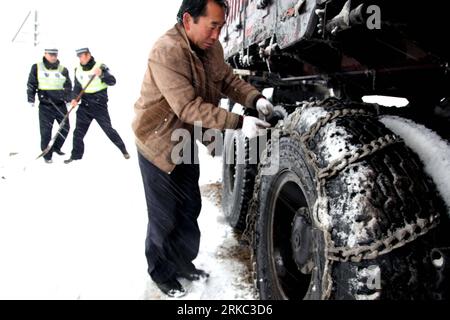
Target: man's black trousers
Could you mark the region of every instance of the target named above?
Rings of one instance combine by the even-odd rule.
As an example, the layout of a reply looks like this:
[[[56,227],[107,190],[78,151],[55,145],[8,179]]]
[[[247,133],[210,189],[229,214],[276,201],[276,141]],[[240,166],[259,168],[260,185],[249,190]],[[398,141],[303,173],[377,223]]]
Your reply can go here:
[[[116,130],[112,126],[110,117],[107,105],[87,103],[82,102],[77,111],[76,127],[73,134],[73,146],[71,158],[77,160],[82,159],[84,152],[84,142],[83,140],[88,130],[91,123],[95,119],[101,128],[112,142],[119,148],[122,153],[126,153],[126,146]]]
[[[53,105],[49,105],[40,103],[39,108],[39,120],[41,140],[41,150],[43,151],[49,144],[52,137],[52,133],[53,125],[55,120],[60,124],[67,112],[67,108],[65,104]],[[60,150],[62,147],[70,130],[69,119],[67,119],[55,141],[51,150],[43,157],[47,160],[50,160],[52,158],[52,154],[54,150]]]
[[[165,173],[138,153],[139,164],[143,180],[148,212],[148,221],[145,253],[148,264],[148,271],[153,281],[160,283],[175,277],[177,272],[189,272],[195,268],[192,262],[198,254],[200,239],[200,232],[197,221],[201,208],[201,197],[198,182],[200,173],[198,164],[182,164],[177,166],[170,175]]]

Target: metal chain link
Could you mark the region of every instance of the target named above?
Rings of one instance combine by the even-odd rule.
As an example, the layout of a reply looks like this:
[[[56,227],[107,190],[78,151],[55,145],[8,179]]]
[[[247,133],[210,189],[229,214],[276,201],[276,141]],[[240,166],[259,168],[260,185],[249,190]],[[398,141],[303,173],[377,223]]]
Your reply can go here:
[[[350,261],[355,262],[359,262],[364,259],[365,260],[374,259],[381,255],[388,253],[397,248],[401,247],[406,244],[413,241],[419,237],[425,234],[430,230],[437,226],[439,219],[439,215],[432,216],[428,219],[417,219],[415,223],[409,224],[402,228],[396,230],[395,232],[383,239],[375,241],[373,244],[365,246],[359,246],[351,248],[345,247],[333,247],[328,249],[328,259],[335,261],[345,262]]]
[[[339,117],[353,116],[360,115],[371,116],[375,115],[371,112],[363,109],[342,109],[340,110],[336,110],[327,114],[327,115],[321,118],[311,127],[309,131],[302,136],[302,140],[305,144],[312,139],[317,133],[320,129],[333,120]]]
[[[305,134],[301,135],[293,128],[289,133],[294,139],[298,139],[305,144],[305,149],[309,150],[305,153],[308,157],[316,173],[318,184],[317,188],[319,196],[325,194],[325,185],[328,180],[350,165],[383,149],[396,143],[403,141],[395,135],[386,135],[364,145],[359,149],[345,155],[329,164],[326,168],[321,168],[318,164],[316,154],[306,147],[307,143],[316,135],[319,130],[331,121],[339,117],[360,115],[373,116],[374,113],[359,109],[341,109],[333,112],[324,117],[320,118]],[[432,216],[428,219],[418,219],[415,224],[410,224],[401,229],[396,230],[394,233],[381,240],[377,240],[373,244],[366,246],[352,247],[336,247],[332,246],[328,247],[329,259],[336,261],[346,262],[350,260],[355,262],[359,262],[363,259],[374,259],[381,255],[388,253],[395,249],[405,245],[423,235],[436,226],[437,226],[439,216]],[[316,211],[315,218],[320,221],[319,216]]]
[[[332,108],[336,106],[336,101],[330,99],[322,102],[306,102],[291,115],[289,127],[283,123],[276,126],[274,130],[279,130],[279,137],[288,136],[299,142],[309,163],[314,170],[317,178],[316,186],[318,198],[325,202],[321,206],[317,200],[313,213],[313,217],[324,233],[326,262],[323,278],[323,298],[329,297],[332,287],[331,266],[332,262],[357,262],[374,259],[406,244],[425,234],[437,225],[439,220],[439,215],[431,216],[427,219],[420,219],[397,230],[382,239],[377,240],[369,245],[353,247],[335,247],[331,237],[331,231],[320,220],[320,211],[328,208],[325,185],[328,179],[336,175],[350,165],[383,149],[396,143],[403,142],[397,136],[388,134],[362,146],[357,150],[347,154],[334,161],[324,168],[320,167],[316,154],[308,148],[308,142],[325,126],[336,118],[351,116],[377,116],[378,112],[369,111],[364,109],[348,108],[331,111],[325,116],[317,120],[306,133],[300,134],[296,129],[301,119],[302,112],[307,108],[316,107]],[[267,147],[263,152],[258,168],[258,173],[255,179],[255,187],[246,219],[246,227],[241,237],[252,246],[251,255],[255,288],[257,287],[256,264],[254,253],[256,246],[256,226],[261,178],[260,172],[262,167],[269,164],[271,158],[267,156],[267,150],[271,149],[272,140],[269,140]]]
[[[305,134],[301,135],[293,128],[288,133],[294,138],[304,143],[305,149],[309,150],[305,152],[315,171],[317,178],[317,187],[318,195],[325,195],[325,186],[326,182],[348,166],[385,148],[394,144],[402,142],[400,138],[395,135],[389,134],[374,140],[369,143],[362,146],[357,150],[346,154],[331,163],[325,168],[321,168],[318,164],[316,154],[307,148],[307,144],[317,133],[322,128],[331,121],[339,117],[360,115],[373,116],[376,114],[360,109],[340,109],[332,112],[326,116],[319,119]],[[432,216],[427,219],[419,219],[414,223],[397,230],[392,234],[367,246],[352,247],[340,247],[328,246],[329,260],[345,262],[350,261],[358,262],[364,259],[374,259],[381,255],[388,253],[397,248],[401,247],[423,235],[436,226],[437,226],[439,216]],[[321,222],[316,211],[315,216],[319,223]]]
[[[391,145],[402,142],[397,136],[389,134],[374,140],[367,144],[363,145],[360,149],[344,154],[341,158],[336,160],[331,163],[325,168],[320,169],[318,173],[318,179],[322,180],[326,180],[336,175],[348,166]]]

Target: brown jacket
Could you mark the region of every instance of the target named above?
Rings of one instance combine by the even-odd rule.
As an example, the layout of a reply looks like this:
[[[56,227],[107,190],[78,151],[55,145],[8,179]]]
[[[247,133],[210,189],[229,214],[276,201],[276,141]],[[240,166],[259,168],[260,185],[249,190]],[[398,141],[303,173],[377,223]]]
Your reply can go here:
[[[182,25],[177,24],[158,40],[154,45],[149,55],[147,68],[141,90],[141,95],[135,104],[135,118],[132,125],[136,138],[137,147],[141,154],[162,170],[169,173],[174,169],[175,165],[171,159],[172,148],[180,142],[171,140],[172,132],[176,129],[188,129],[192,134],[194,122],[201,121],[203,128],[224,129],[235,129],[239,121],[239,116],[218,107],[221,97],[226,96],[244,106],[254,108],[255,100],[261,95],[254,87],[234,75],[231,67],[225,63],[222,46],[219,42],[205,52],[203,57],[199,56],[191,47],[184,29]]]

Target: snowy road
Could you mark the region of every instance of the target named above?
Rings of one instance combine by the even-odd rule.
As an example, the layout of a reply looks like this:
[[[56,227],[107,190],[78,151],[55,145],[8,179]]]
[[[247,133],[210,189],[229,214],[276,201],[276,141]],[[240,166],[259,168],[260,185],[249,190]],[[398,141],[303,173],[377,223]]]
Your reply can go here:
[[[146,263],[144,253],[144,243],[146,227],[146,209],[142,185],[135,154],[131,160],[124,160],[108,141],[103,140],[104,150],[97,148],[81,161],[67,165],[63,164],[64,157],[54,157],[54,164],[48,165],[41,160],[30,162],[31,154],[4,157],[0,165],[4,179],[0,180],[1,207],[0,216],[0,299],[165,299],[146,274]],[[203,209],[199,219],[202,236],[200,254],[194,263],[212,273],[207,283],[195,283],[183,282],[189,292],[185,299],[255,299],[244,258],[246,253],[237,243],[230,227],[226,225],[220,209],[220,159],[214,159],[203,153],[201,182],[203,198]],[[109,165],[103,165],[106,158]]]

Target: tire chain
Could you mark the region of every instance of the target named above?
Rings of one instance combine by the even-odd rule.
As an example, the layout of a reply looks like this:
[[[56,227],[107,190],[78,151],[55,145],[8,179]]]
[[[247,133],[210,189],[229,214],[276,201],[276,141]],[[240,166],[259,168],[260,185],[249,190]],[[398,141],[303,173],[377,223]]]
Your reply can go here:
[[[389,134],[374,140],[355,151],[347,154],[329,164],[326,168],[321,168],[318,163],[316,154],[307,147],[307,143],[327,124],[337,118],[349,116],[369,116],[376,117],[383,111],[375,106],[375,110],[371,111],[347,107],[334,110],[316,121],[307,132],[301,135],[295,129],[300,120],[303,109],[314,107],[322,107],[326,109],[334,109],[342,105],[341,101],[332,98],[319,102],[315,101],[303,103],[291,117],[291,123],[288,128],[284,127],[284,123],[277,125],[273,130],[279,130],[279,138],[286,136],[292,137],[299,142],[316,174],[318,198],[322,197],[325,201],[325,185],[328,179],[334,176],[351,164],[356,162],[394,144],[403,142],[397,135]],[[335,262],[359,262],[374,259],[406,244],[413,241],[438,225],[439,221],[439,214],[426,219],[418,219],[415,223],[407,225],[390,234],[383,239],[378,240],[369,245],[354,247],[336,247],[331,244],[331,230],[321,229],[325,233],[326,251],[326,256],[330,263]],[[246,227],[242,235],[242,240],[247,242],[251,247],[252,273],[255,289],[257,288],[256,262],[255,254],[256,246],[256,222],[258,210],[259,195],[261,180],[261,175],[257,174],[255,181],[255,188],[246,219]],[[268,140],[267,147],[263,152],[258,168],[258,174],[262,167],[269,164],[267,153],[271,149],[272,141]],[[328,269],[328,284],[323,297],[329,296],[331,289],[330,274]],[[321,223],[318,214],[319,210],[317,204],[314,209],[316,222]]]

